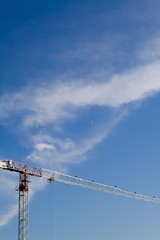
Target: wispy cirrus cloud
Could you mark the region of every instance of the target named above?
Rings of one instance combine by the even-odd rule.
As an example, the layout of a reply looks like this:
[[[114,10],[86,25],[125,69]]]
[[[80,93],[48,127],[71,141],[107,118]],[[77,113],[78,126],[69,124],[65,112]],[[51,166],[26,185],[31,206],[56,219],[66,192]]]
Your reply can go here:
[[[18,205],[16,204],[10,204],[12,205],[8,205],[4,212],[1,213],[0,220],[0,227],[1,227],[9,223],[14,216],[18,213]]]
[[[32,153],[27,156],[27,159],[33,162],[42,166],[46,166],[50,168],[53,168],[58,171],[68,171],[68,165],[81,163],[82,161],[86,160],[86,153],[94,148],[96,145],[101,143],[109,134],[112,128],[114,128],[124,116],[126,114],[126,110],[116,115],[112,119],[106,126],[93,133],[88,134],[88,136],[84,138],[76,140],[69,138],[54,138],[51,133],[47,135],[43,133],[37,135],[33,137],[32,141],[34,146]]]
[[[49,83],[45,86],[28,88],[15,93],[2,96],[0,102],[0,119],[3,119],[11,117],[15,115],[20,115],[21,119],[23,125],[32,127],[36,126],[40,126],[48,124],[52,124],[59,120],[73,117],[76,110],[84,108],[96,106],[101,107],[118,108],[125,104],[129,104],[134,102],[143,100],[148,97],[160,91],[160,60],[146,65],[135,68],[122,74],[117,74],[112,76],[111,79],[106,79],[106,81],[100,82],[92,81],[92,79],[86,79],[87,84],[79,80],[75,81],[72,79],[67,83],[61,83],[57,84],[53,83]]]
[[[146,62],[137,67],[119,74],[115,74],[109,79],[96,81],[97,80],[87,78],[85,83],[79,79],[70,79],[70,81],[57,83],[58,82],[49,82],[44,85],[38,86],[30,86],[17,92],[9,94],[4,94],[0,99],[0,120],[8,119],[16,117],[16,122],[18,118],[20,123],[24,129],[28,128],[33,129],[38,127],[53,126],[52,131],[46,134],[42,129],[42,135],[33,134],[31,144],[33,144],[33,149],[27,158],[32,161],[37,161],[42,164],[46,156],[51,164],[53,158],[54,166],[62,165],[65,163],[73,163],[75,158],[79,161],[84,158],[85,153],[90,150],[108,136],[108,132],[118,123],[124,114],[125,106],[128,106],[132,103],[140,102],[160,92],[160,62],[157,58],[151,62],[146,64]],[[53,137],[54,128],[59,122],[74,118],[75,119],[77,115],[77,111],[85,109],[91,109],[94,107],[110,109],[111,113],[113,109],[120,109],[120,114],[113,114],[111,122],[114,124],[107,122],[104,129],[102,132],[96,131],[92,134],[88,133],[91,137],[79,139],[77,142],[69,137],[64,137],[63,134],[59,137]],[[103,71],[103,79],[105,75],[105,71]],[[83,117],[83,112],[81,112],[81,116]]]
[[[1,191],[0,198],[2,199],[3,205],[1,205],[0,214],[0,227],[4,226],[5,225],[10,222],[11,219],[17,214],[18,210],[17,199],[18,201],[18,195],[16,191],[15,192],[15,187],[17,183],[17,178],[15,174],[14,173],[6,172],[2,172],[1,170],[0,179],[0,193]]]
[[[1,124],[5,119],[5,124],[9,124],[10,120],[23,126],[23,135],[30,129],[31,135],[28,139],[28,142],[31,147],[26,159],[32,163],[40,164],[42,167],[47,166],[56,170],[67,171],[69,165],[73,164],[77,164],[85,160],[87,152],[93,149],[98,144],[108,137],[110,132],[123,118],[127,112],[125,107],[135,103],[140,102],[160,92],[160,62],[159,58],[154,56],[151,61],[146,61],[148,56],[144,50],[143,55],[145,60],[141,61],[140,65],[118,74],[114,74],[108,78],[108,72],[104,69],[99,73],[99,69],[94,77],[91,73],[84,79],[66,77],[68,81],[62,81],[59,83],[52,81],[42,85],[36,86],[28,86],[16,92],[3,94],[0,98],[0,120]],[[81,118],[83,118],[83,110],[95,108],[94,107],[110,109],[110,113],[116,112],[116,114],[112,114],[110,121],[103,122],[103,128],[99,129],[96,125],[92,130],[88,131],[86,135],[75,140],[70,136],[63,135],[63,128],[59,135],[54,136],[56,131],[55,126],[61,122],[76,119],[78,111],[81,110]],[[10,207],[2,213],[0,220],[0,226],[6,225],[9,221],[17,212],[14,207],[16,200],[12,199],[8,206]],[[8,188],[8,179],[1,175],[1,182],[0,189],[3,194],[1,197],[6,196],[5,188]],[[10,179],[9,184],[12,180],[10,187],[14,189],[15,180]],[[36,191],[33,183],[32,192],[32,197]],[[36,128],[40,129],[41,134],[37,134],[35,130]],[[48,131],[44,128],[50,126]],[[159,49],[158,44],[156,49]]]

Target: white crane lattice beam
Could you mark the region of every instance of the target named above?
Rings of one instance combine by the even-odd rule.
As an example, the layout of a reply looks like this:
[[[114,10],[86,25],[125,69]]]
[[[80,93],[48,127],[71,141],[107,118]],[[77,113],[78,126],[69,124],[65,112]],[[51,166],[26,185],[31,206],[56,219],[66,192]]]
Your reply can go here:
[[[105,192],[111,194],[118,195],[126,197],[144,201],[149,202],[160,204],[160,199],[153,196],[154,197],[147,196],[140,194],[134,192],[134,193],[123,190],[116,187],[111,186],[94,182],[95,181],[89,181],[75,177],[54,171],[49,170],[28,165],[21,163],[13,162],[13,160],[10,164],[9,160],[5,160],[0,162],[0,168],[8,170],[13,171],[24,173],[30,175],[39,177],[47,179],[51,182],[54,181],[72,185],[90,189],[98,191]]]

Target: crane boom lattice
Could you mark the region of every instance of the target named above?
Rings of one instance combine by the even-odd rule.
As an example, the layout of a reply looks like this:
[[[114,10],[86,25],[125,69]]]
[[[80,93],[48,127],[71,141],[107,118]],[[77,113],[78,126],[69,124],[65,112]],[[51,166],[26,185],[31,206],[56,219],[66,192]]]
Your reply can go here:
[[[54,181],[67,184],[76,186],[90,189],[108,193],[111,194],[118,195],[126,197],[144,201],[149,202],[160,204],[160,199],[153,196],[153,197],[131,192],[120,189],[116,187],[94,182],[95,181],[90,181],[60,173],[56,171],[49,170],[20,163],[12,161],[13,162],[9,163],[9,160],[5,160],[1,162],[0,163],[0,168],[7,170],[13,171],[29,175],[47,179],[51,182]]]
[[[28,176],[34,176],[47,179],[51,182],[54,181],[67,184],[84,188],[90,189],[107,193],[112,194],[118,195],[126,197],[153,203],[160,204],[160,199],[158,198],[147,196],[140,194],[125,191],[116,187],[111,186],[94,182],[95,181],[90,181],[75,177],[54,171],[32,166],[22,163],[15,162],[11,160],[2,160],[4,161],[0,161],[0,168],[4,170],[14,171],[19,173],[19,189],[18,187],[19,193],[19,223],[18,240],[28,240],[28,185],[29,179],[28,181]]]

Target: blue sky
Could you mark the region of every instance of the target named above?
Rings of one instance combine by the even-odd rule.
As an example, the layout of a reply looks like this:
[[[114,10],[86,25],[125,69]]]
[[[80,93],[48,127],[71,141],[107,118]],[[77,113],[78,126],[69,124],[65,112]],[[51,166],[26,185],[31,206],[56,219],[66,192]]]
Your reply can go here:
[[[117,186],[125,190],[159,197],[160,139],[159,123],[160,119],[159,105],[160,99],[160,30],[159,1],[96,1],[70,1],[33,1],[24,2],[20,1],[1,1],[0,14],[0,26],[1,30],[0,49],[0,158],[12,160],[63,172],[86,179]],[[73,239],[80,240],[97,239],[142,240],[159,239],[159,219],[160,211],[157,205],[63,185],[57,183],[49,184],[38,179],[32,179],[30,186],[30,239]],[[17,174],[0,171],[0,236],[4,240],[17,238],[17,207],[18,197],[14,187],[19,183]]]

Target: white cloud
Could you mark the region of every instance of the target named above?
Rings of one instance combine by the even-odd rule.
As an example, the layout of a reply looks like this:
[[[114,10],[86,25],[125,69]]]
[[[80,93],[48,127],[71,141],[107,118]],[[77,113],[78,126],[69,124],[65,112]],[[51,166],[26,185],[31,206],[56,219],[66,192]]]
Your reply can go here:
[[[54,152],[55,148],[53,145],[44,143],[39,143],[35,145],[35,149],[39,151],[46,150],[46,149],[49,150],[53,150]]]
[[[6,118],[15,114],[21,114],[23,124],[26,126],[34,126],[45,125],[49,123],[53,124],[59,120],[67,118],[73,117],[75,110],[93,106],[106,107],[119,107],[123,105],[142,100],[160,91],[160,63],[158,60],[157,62],[136,68],[119,75],[115,75],[109,80],[104,81],[100,83],[91,81],[88,78],[86,84],[82,83],[81,81],[69,83],[59,83],[61,84],[50,83],[46,86],[42,87],[29,88],[18,93],[2,96],[0,103],[0,119]]]
[[[3,170],[1,170],[0,179],[0,198],[1,202],[0,221],[0,226],[4,226],[5,225],[17,214],[18,210],[18,195],[15,189],[17,183],[16,174],[14,173],[7,172],[3,172]]]
[[[18,92],[9,94],[4,94],[0,99],[0,120],[13,118],[17,123],[17,116],[21,125],[32,128],[49,125],[53,125],[62,120],[76,116],[76,111],[80,109],[92,108],[94,106],[110,108],[119,108],[127,104],[143,100],[148,97],[160,92],[160,62],[157,57],[153,62],[135,68],[120,74],[114,75],[108,79],[104,80],[108,72],[104,70],[103,73],[97,73],[96,76],[101,76],[101,78],[95,79],[87,77],[85,84],[83,80],[72,79],[66,83],[49,83],[45,85],[36,87],[30,86]],[[42,133],[37,135],[33,134],[32,139],[33,148],[27,159],[42,166],[47,166],[56,170],[66,171],[69,164],[76,164],[85,160],[86,153],[93,148],[107,137],[111,129],[118,124],[125,114],[125,111],[120,111],[119,115],[114,115],[110,122],[103,126],[102,131],[95,131],[82,139],[75,140],[70,137],[54,137],[53,134],[54,130],[47,134],[41,130]],[[0,219],[0,226],[7,224],[12,217],[17,213],[17,209],[15,208],[17,199],[13,197],[12,192],[16,183],[15,179],[9,178],[5,175],[0,175],[0,192],[2,193],[1,198],[6,198],[7,193],[10,197],[11,202],[7,205],[8,209],[2,212]],[[38,190],[33,183],[31,193],[32,197],[37,190]],[[39,189],[42,189],[45,183],[41,183]],[[5,192],[7,188],[9,191]]]
[[[5,209],[5,213],[2,213],[0,217],[0,227],[1,227],[9,223],[13,217],[17,214],[18,210],[18,205],[16,204],[14,205],[10,205],[6,207],[8,207],[6,211]]]
[[[101,143],[109,134],[112,128],[116,126],[122,118],[126,115],[126,110],[121,112],[113,116],[108,124],[104,123],[104,125],[99,128],[93,133],[88,134],[88,136],[81,139],[74,140],[70,138],[55,138],[50,135],[46,135],[41,133],[33,137],[33,143],[34,147],[32,153],[26,157],[27,159],[35,163],[55,170],[60,171],[66,172],[68,168],[68,165],[73,164],[77,164],[85,160],[86,160],[86,153],[94,148],[96,145]],[[37,148],[37,146],[48,146],[43,148],[44,147]]]

